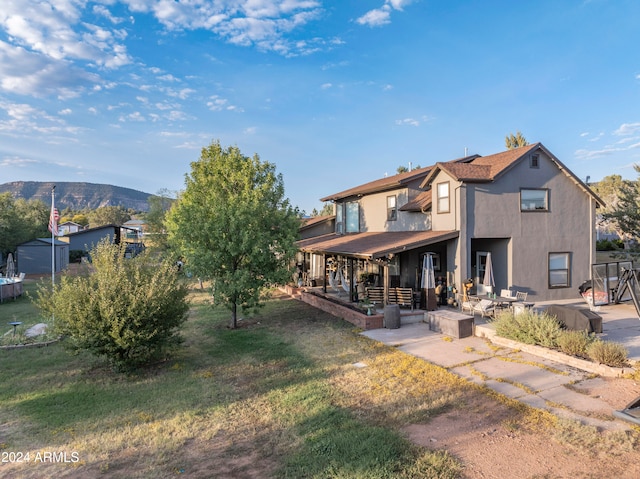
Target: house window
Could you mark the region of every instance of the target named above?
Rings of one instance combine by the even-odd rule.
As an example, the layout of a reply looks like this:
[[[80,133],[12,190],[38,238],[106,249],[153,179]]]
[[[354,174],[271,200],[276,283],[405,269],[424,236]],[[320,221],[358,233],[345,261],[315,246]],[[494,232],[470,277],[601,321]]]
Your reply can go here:
[[[344,226],[344,206],[342,203],[338,203],[337,205],[336,203],[336,225],[335,230],[337,234],[344,234],[345,231]]]
[[[537,155],[531,155],[530,160],[530,168],[539,168],[539,155],[535,154]]]
[[[347,202],[346,205],[345,217],[346,231],[348,233],[355,233],[360,231],[359,224],[359,206],[358,202]]]
[[[548,211],[548,190],[544,189],[521,189],[520,193],[521,205],[521,211]]]
[[[449,182],[437,183],[437,213],[449,213],[450,211],[449,186]]]
[[[391,196],[387,196],[387,220],[390,221],[395,221],[397,218],[397,199],[395,195]]]
[[[549,253],[548,263],[549,279],[549,288],[564,288],[570,286],[570,272],[571,268],[570,261],[570,253],[565,252],[563,253]]]

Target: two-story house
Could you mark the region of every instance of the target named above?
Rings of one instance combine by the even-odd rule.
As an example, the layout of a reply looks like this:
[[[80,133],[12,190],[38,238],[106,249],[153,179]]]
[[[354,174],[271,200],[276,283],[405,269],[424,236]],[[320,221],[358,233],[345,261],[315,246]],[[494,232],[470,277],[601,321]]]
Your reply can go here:
[[[527,292],[533,300],[576,298],[578,285],[590,277],[590,267],[595,259],[595,210],[602,202],[585,184],[540,143],[484,157],[475,155],[380,179],[322,198],[335,203],[335,231],[331,234],[300,240],[299,246],[316,270],[308,272],[328,284],[332,272],[339,270],[350,285],[362,280],[389,287],[398,286],[419,289],[423,255],[433,253],[436,276],[441,277],[447,285],[459,288],[464,280],[473,277],[477,290],[481,292],[487,254],[491,253],[496,290],[507,288]]]

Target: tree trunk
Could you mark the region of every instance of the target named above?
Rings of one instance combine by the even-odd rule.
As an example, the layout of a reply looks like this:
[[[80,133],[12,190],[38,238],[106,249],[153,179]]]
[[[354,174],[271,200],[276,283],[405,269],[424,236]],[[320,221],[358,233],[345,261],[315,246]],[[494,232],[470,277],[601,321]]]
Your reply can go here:
[[[231,309],[232,314],[230,328],[232,329],[236,329],[237,327],[237,304],[236,302],[232,302],[232,311]]]

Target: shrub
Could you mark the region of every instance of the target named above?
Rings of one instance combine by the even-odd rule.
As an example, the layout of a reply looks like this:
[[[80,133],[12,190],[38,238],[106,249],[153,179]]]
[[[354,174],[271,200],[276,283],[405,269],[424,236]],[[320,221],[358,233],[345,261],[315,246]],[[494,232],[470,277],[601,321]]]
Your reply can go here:
[[[583,331],[578,331],[568,330],[563,332],[558,338],[558,346],[561,352],[570,355],[585,358],[587,357],[587,349],[590,343],[593,342],[594,338]]]
[[[92,260],[91,271],[76,277],[63,276],[52,292],[50,286],[40,285],[35,303],[44,312],[55,317],[54,328],[58,333],[68,337],[67,343],[71,348],[88,350],[93,354],[106,357],[116,370],[132,370],[160,357],[167,348],[179,342],[178,328],[186,319],[188,308],[186,287],[180,283],[175,267],[171,261],[156,261],[147,253],[128,259],[124,256],[124,246],[113,245],[103,240],[91,253]]]
[[[628,352],[621,344],[609,341],[595,340],[588,346],[587,351],[588,357],[595,362],[613,367],[621,367],[627,364],[627,360]]]
[[[562,327],[555,317],[545,313],[539,313],[528,310],[526,310],[514,316],[510,311],[506,311],[499,314],[495,321],[496,329],[496,333],[500,336],[527,344],[538,345],[553,348],[557,347],[557,341],[562,332]]]

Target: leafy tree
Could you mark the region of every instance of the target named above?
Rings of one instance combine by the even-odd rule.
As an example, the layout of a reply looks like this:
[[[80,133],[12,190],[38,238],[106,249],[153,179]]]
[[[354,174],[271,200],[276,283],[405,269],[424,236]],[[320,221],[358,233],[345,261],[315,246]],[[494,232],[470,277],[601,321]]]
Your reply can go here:
[[[121,225],[132,218],[131,217],[130,213],[121,206],[104,206],[106,207],[101,207],[89,212],[89,224],[91,228],[96,227],[113,224],[116,225]]]
[[[396,170],[398,174],[405,173],[409,171],[408,167],[404,166],[405,165],[402,165],[398,166],[397,170]]]
[[[520,131],[517,131],[516,135],[510,134],[505,137],[505,145],[508,150],[521,147],[529,145],[528,141],[526,139]]]
[[[312,217],[321,216],[330,216],[334,214],[334,206],[333,204],[329,202],[325,202],[322,208],[319,212],[318,210],[314,208],[311,214]]]
[[[89,224],[89,220],[86,214],[82,213],[78,213],[74,214],[71,221],[72,221],[80,225],[85,226]]]
[[[283,176],[276,174],[274,165],[260,160],[257,154],[252,158],[243,156],[237,147],[222,148],[219,142],[202,149],[200,160],[191,163],[191,173],[186,176],[186,189],[168,214],[167,225],[170,241],[184,257],[186,267],[199,277],[213,280],[216,298],[221,300],[231,312],[230,328],[236,328],[238,309],[250,310],[260,306],[261,293],[269,286],[286,282],[289,278],[288,266],[295,255],[299,224],[297,212],[284,196]]]
[[[52,291],[50,283],[40,284],[37,294],[36,303],[40,310],[50,316],[55,315],[54,329],[58,333],[68,337],[66,344],[72,349],[87,350],[95,355],[106,357],[116,370],[129,370],[137,368],[161,357],[169,347],[179,343],[178,328],[186,319],[188,311],[187,290],[180,280],[173,262],[157,260],[149,254],[142,254],[130,259],[125,258],[124,245],[115,245],[103,240],[91,251],[92,265],[91,271],[77,277],[63,276]]]
[[[599,225],[611,231],[614,231],[620,238],[624,238],[628,236],[623,230],[614,216],[607,216],[614,212],[618,206],[620,198],[624,189],[633,186],[634,181],[625,180],[619,175],[611,175],[603,178],[600,182],[590,184],[591,189],[604,201],[605,206],[598,215],[598,219]]]
[[[621,182],[615,179],[616,185],[620,185],[617,195],[617,201],[612,204],[609,212],[604,213],[603,217],[605,221],[609,221],[616,226],[616,231],[627,244],[630,239],[635,239],[640,237],[640,180],[634,181],[625,181],[620,178]],[[633,165],[636,172],[640,173],[640,165]],[[607,188],[606,184],[600,188]]]
[[[166,215],[175,200],[171,196],[170,192],[166,189],[161,189],[156,195],[148,197],[149,211],[143,216],[146,223],[147,232],[153,235],[154,243],[158,246],[162,247],[166,246],[166,230],[165,223]]]
[[[49,213],[49,208],[41,200],[26,200],[22,198],[14,199],[11,193],[4,193],[0,195],[0,254],[5,255],[10,252],[13,252],[18,244],[31,240],[38,237],[48,236],[47,228]]]

